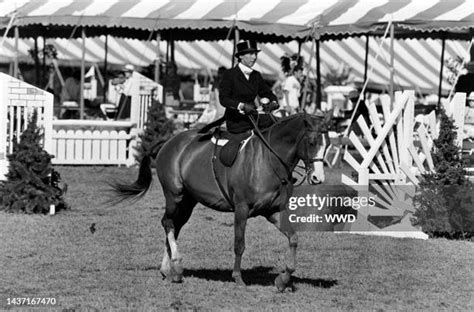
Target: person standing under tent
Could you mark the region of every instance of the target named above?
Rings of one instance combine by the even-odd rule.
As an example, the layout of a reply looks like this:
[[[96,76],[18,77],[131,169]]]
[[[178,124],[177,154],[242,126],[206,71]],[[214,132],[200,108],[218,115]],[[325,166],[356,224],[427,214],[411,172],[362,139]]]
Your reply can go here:
[[[303,61],[301,57],[295,54],[290,57],[286,56],[281,57],[281,64],[282,70],[285,74],[285,78],[282,83],[281,87],[283,92],[282,107],[287,113],[291,115],[297,113],[300,109],[300,105],[299,100],[301,93],[301,82],[303,75]]]

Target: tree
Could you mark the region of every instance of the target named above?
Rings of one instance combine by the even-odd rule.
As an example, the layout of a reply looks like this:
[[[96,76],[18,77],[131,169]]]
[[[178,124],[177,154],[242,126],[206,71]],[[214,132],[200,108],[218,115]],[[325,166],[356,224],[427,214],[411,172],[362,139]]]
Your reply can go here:
[[[138,145],[136,148],[137,152],[136,158],[139,163],[146,154],[151,157],[155,157],[164,142],[168,140],[175,133],[176,129],[174,122],[166,117],[164,107],[160,102],[153,100],[153,101],[149,109],[148,116],[144,131],[143,133],[139,135],[140,140]]]
[[[56,211],[67,208],[67,206],[63,199],[63,195],[66,188],[61,189],[60,184],[60,174],[54,170],[51,163],[52,156],[45,151],[40,144],[42,137],[41,131],[37,125],[38,115],[36,109],[28,122],[27,129],[21,134],[19,143],[14,140],[13,152],[7,156],[9,163],[8,173],[6,174],[7,180],[0,184],[0,209],[12,212],[37,213],[48,213],[52,204],[56,205]]]
[[[443,109],[440,113],[440,131],[439,136],[434,142],[434,149],[432,154],[433,162],[435,167],[433,172],[422,174],[419,185],[420,190],[419,194],[415,196],[415,202],[418,207],[417,211],[414,213],[413,224],[421,226],[422,230],[431,236],[464,237],[471,237],[474,230],[473,191],[473,186],[465,176],[464,166],[465,166],[459,147],[455,143],[457,135],[453,120],[447,116]]]

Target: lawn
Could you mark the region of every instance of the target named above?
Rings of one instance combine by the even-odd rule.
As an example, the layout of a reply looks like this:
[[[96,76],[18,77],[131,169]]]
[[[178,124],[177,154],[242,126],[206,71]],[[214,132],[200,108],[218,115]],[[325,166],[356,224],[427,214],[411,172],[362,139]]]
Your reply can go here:
[[[108,197],[106,182],[119,178],[131,181],[137,174],[137,168],[95,167],[57,167],[69,187],[66,200],[72,207],[53,216],[19,215],[0,212],[0,311],[12,307],[7,300],[16,297],[37,297],[56,298],[55,309],[68,311],[81,310],[187,310],[206,311],[210,310],[325,311],[406,311],[421,310],[430,311],[445,310],[474,311],[474,276],[473,272],[474,250],[472,242],[439,239],[425,240],[402,239],[319,232],[301,232],[299,241],[297,270],[295,274],[295,292],[277,293],[272,282],[284,265],[288,250],[286,238],[262,217],[249,220],[246,238],[247,245],[243,260],[243,277],[248,285],[245,289],[237,287],[230,281],[233,262],[233,234],[232,215],[215,212],[202,206],[197,207],[190,221],[184,228],[178,242],[184,258],[184,283],[175,284],[162,280],[159,270],[163,249],[164,232],[160,224],[164,203],[159,183],[155,180],[152,190],[142,201],[127,205],[109,207],[103,204]]]

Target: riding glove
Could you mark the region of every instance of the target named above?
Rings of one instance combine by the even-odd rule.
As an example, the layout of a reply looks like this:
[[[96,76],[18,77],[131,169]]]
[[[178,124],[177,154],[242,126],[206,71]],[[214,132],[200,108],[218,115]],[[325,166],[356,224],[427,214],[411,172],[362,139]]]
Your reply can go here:
[[[266,103],[262,105],[265,112],[271,112],[279,108],[279,104],[275,101],[271,101],[273,102]]]
[[[256,113],[257,113],[257,111],[254,105],[250,103],[241,103],[243,104],[241,109],[245,115],[252,115]]]

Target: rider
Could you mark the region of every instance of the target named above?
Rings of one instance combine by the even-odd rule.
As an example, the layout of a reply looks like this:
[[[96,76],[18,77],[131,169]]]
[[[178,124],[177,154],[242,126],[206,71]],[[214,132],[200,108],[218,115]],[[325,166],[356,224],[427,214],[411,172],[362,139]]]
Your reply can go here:
[[[252,68],[256,61],[259,50],[255,41],[246,40],[237,43],[235,56],[239,63],[233,68],[226,71],[223,76],[219,89],[219,99],[221,104],[226,108],[224,116],[227,124],[227,130],[231,133],[238,134],[247,132],[254,128],[248,116],[253,116],[254,120],[258,120],[258,126],[261,128],[269,127],[273,122],[271,117],[266,114],[258,114],[255,99],[259,96],[265,111],[272,111],[278,108],[277,98],[263,79],[260,73]]]

